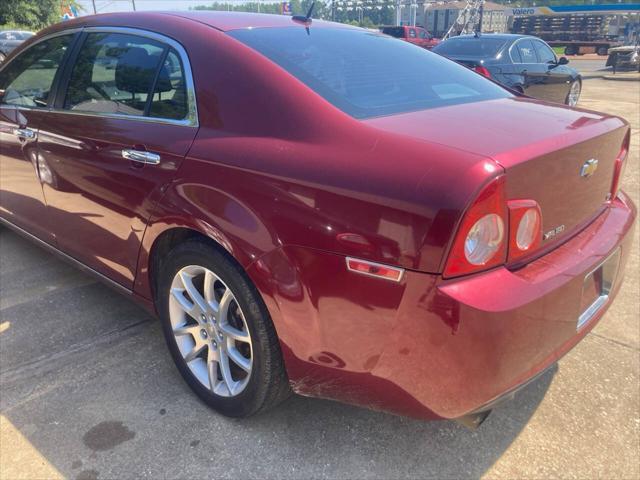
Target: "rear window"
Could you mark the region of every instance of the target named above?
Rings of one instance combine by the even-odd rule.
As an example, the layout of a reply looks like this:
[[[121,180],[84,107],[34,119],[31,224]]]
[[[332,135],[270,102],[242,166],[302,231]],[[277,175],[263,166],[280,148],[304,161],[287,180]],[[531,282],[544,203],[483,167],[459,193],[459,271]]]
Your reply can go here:
[[[402,27],[383,27],[381,31],[382,31],[382,33],[393,37],[400,38],[404,37],[404,28]]]
[[[436,46],[433,50],[439,54],[444,55],[471,57],[491,58],[495,57],[505,44],[506,40],[494,38],[476,38],[471,36],[464,38],[456,37],[448,39]]]
[[[304,83],[339,109],[356,118],[364,118],[401,113],[456,104],[511,97],[507,91],[472,71],[440,56],[406,42],[401,42],[379,33],[356,29],[312,28],[309,35],[300,27],[284,28],[246,29],[233,31],[228,33],[267,57]]]

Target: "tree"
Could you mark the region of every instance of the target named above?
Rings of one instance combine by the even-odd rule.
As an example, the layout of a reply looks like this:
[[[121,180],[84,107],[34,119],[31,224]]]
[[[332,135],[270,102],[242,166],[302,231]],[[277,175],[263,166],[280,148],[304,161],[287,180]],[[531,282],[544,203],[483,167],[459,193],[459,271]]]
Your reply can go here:
[[[0,25],[4,27],[10,26],[24,28],[34,30],[39,30],[54,23],[61,21],[61,0],[0,0]],[[77,4],[74,0],[65,3],[74,5],[78,9]]]

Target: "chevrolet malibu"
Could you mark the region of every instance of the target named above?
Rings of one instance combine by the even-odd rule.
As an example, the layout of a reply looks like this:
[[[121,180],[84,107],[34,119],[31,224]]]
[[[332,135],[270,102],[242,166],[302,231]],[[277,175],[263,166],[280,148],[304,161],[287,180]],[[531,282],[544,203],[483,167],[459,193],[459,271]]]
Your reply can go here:
[[[295,391],[423,419],[455,419],[476,426],[497,403],[550,367],[594,327],[619,291],[637,209],[619,187],[629,147],[629,124],[614,116],[521,98],[466,68],[416,46],[377,33],[343,25],[290,17],[212,12],[107,14],[65,22],[48,28],[13,52],[0,71],[0,217],[2,222],[135,299],[159,316],[171,355],[186,382],[203,401],[227,416],[248,416],[272,407]]]

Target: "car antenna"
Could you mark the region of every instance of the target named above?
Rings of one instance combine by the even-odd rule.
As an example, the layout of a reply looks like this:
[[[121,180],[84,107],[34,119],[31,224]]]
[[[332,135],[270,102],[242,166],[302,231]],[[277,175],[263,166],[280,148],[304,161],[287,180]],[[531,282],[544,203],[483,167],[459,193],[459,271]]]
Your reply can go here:
[[[312,22],[312,20],[311,15],[312,15],[315,4],[315,0],[311,3],[306,15],[296,15],[292,17],[293,21],[305,24],[306,31],[308,35],[310,35],[310,31],[309,27]]]

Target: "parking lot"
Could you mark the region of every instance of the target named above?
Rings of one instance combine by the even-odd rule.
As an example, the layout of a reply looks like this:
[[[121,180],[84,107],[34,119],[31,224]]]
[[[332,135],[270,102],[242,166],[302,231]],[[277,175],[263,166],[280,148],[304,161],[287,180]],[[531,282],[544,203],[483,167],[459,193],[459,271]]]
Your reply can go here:
[[[640,334],[639,313],[640,275],[637,230],[622,292],[599,325],[552,370],[518,394],[514,400],[498,407],[478,431],[470,431],[452,422],[422,422],[317,399],[293,397],[275,410],[246,420],[227,419],[211,411],[193,396],[178,374],[165,347],[159,323],[132,302],[0,226],[0,478],[68,478],[87,479],[138,478],[508,478],[640,478]],[[632,124],[631,154],[622,187],[640,204],[640,81],[585,80],[580,106],[622,116]]]

